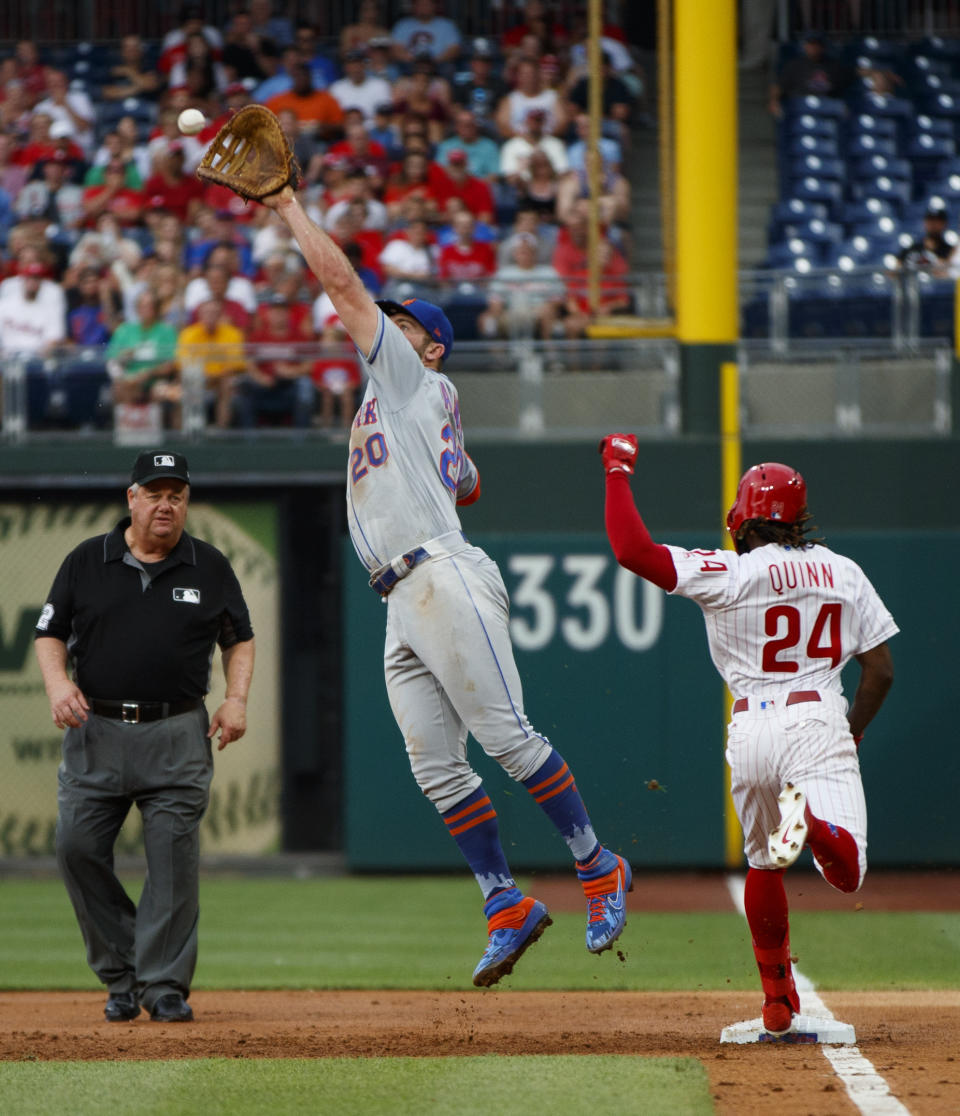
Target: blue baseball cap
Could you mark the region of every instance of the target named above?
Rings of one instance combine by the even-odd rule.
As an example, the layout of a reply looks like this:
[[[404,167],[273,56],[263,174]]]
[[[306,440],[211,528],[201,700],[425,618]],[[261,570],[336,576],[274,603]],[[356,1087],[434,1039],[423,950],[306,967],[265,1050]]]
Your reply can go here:
[[[398,302],[391,300],[378,300],[377,304],[389,318],[400,312],[412,317],[436,340],[444,345],[444,360],[449,359],[453,345],[453,332],[451,324],[441,308],[423,299],[413,298]]]

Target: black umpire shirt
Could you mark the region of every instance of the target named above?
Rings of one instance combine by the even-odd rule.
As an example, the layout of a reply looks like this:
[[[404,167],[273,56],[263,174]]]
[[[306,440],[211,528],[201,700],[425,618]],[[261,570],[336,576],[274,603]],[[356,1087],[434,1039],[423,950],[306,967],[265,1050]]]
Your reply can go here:
[[[129,516],[110,533],[85,540],[68,555],[58,572],[36,628],[35,636],[62,639],[75,663],[75,681],[85,696],[103,700],[172,702],[203,697],[208,690],[215,642],[223,649],[254,638],[248,611],[237,579],[227,558],[216,548],[184,532],[169,556],[157,563],[141,563],[130,553],[124,538]]]

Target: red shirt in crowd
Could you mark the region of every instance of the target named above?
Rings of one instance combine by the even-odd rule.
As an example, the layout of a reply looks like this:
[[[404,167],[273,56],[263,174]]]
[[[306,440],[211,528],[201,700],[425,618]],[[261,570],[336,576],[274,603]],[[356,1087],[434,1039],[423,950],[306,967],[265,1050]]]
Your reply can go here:
[[[112,214],[122,226],[130,226],[138,224],[143,212],[145,201],[144,195],[141,191],[127,187],[123,187],[116,192],[106,206],[100,213],[106,212]],[[95,198],[104,193],[108,189],[104,184],[84,188],[83,195],[83,202]],[[91,228],[95,227],[96,217],[85,221],[85,227]]]
[[[245,333],[250,326],[251,316],[243,304],[232,299],[222,299],[222,313],[228,322]],[[199,315],[199,307],[201,302],[189,315],[189,323],[192,324],[198,321]]]
[[[451,184],[447,175],[443,172],[443,178],[432,176],[428,173],[426,181],[410,183],[406,182],[395,182],[387,185],[383,197],[384,204],[389,205],[401,201],[412,194],[417,194],[433,202],[437,210],[442,213],[450,196],[450,190]]]
[[[335,354],[330,353],[331,346],[325,344],[321,349],[322,357],[313,363],[311,376],[317,386],[335,391],[358,387],[362,381],[355,346],[350,342],[345,342]]]
[[[629,270],[625,259],[619,252],[613,252],[599,279],[599,310],[606,313],[628,309],[631,304],[631,296],[629,288],[624,278]],[[582,312],[590,312],[589,291],[589,271],[586,267],[564,275],[568,297],[573,298]]]
[[[294,350],[281,350],[280,345],[301,344],[306,341],[314,340],[315,336],[312,326],[311,307],[303,302],[288,303],[287,329],[279,332],[270,329],[269,322],[270,305],[260,305],[253,319],[252,330],[247,339],[252,343],[278,346],[277,351],[274,355],[274,359],[301,359],[303,355]],[[260,363],[260,368],[273,376],[273,363],[269,360],[265,363]]]
[[[439,278],[457,281],[471,281],[492,275],[496,269],[496,258],[492,246],[486,242],[475,242],[468,247],[457,242],[443,246],[440,252],[438,263]]]
[[[489,223],[493,220],[495,206],[492,190],[486,181],[478,177],[468,176],[461,184],[450,179],[450,197],[456,197],[463,201],[466,208],[475,216],[477,220]]]
[[[148,178],[143,187],[143,194],[149,207],[162,208],[176,215],[181,222],[187,222],[191,200],[203,200],[204,188],[194,176],[184,176],[172,182],[160,174],[156,174]]]
[[[228,213],[233,221],[244,224],[249,223],[255,215],[256,205],[242,198],[227,187],[216,183],[207,183],[202,187],[202,202],[218,213]]]

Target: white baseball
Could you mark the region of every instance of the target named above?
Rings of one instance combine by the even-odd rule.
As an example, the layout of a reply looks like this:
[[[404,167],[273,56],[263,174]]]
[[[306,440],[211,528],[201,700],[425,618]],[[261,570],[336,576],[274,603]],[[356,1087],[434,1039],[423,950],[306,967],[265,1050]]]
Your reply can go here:
[[[195,108],[186,108],[178,116],[177,124],[180,132],[186,135],[193,135],[198,133],[206,126],[206,120],[203,113],[199,110]]]

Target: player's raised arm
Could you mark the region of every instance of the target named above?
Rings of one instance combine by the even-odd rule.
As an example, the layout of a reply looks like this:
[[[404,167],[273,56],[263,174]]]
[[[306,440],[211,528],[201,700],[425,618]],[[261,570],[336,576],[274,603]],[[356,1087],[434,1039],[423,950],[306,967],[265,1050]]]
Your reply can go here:
[[[669,592],[677,586],[677,575],[672,556],[668,548],[653,541],[634,502],[627,478],[633,474],[638,448],[636,435],[612,434],[601,440],[599,448],[606,477],[605,526],[612,550],[619,564]]]
[[[369,354],[376,336],[379,322],[379,311],[350,262],[335,242],[308,217],[292,189],[288,186],[278,193],[262,199],[262,203],[275,211],[293,233],[308,265],[319,280],[357,348],[365,355]]]

